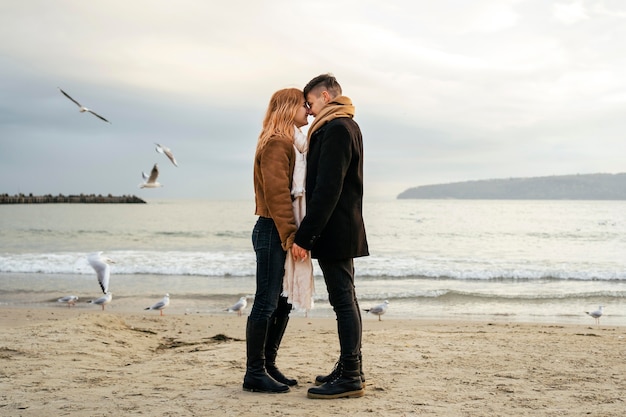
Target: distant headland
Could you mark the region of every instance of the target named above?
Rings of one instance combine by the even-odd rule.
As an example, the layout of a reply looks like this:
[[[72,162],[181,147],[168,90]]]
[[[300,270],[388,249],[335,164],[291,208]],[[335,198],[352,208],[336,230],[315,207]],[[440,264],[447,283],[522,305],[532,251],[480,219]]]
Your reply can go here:
[[[90,194],[70,195],[67,196],[60,194],[56,196],[50,195],[35,196],[31,194],[26,195],[21,193],[16,195],[0,194],[0,204],[48,204],[52,203],[89,204],[101,203],[106,204],[145,204],[146,202],[140,198],[135,196],[114,196],[110,194],[106,196]]]
[[[444,184],[419,186],[408,189],[398,195],[397,199],[472,199],[551,200],[626,200],[626,172],[616,174],[587,174],[522,178],[494,179],[460,182]]]

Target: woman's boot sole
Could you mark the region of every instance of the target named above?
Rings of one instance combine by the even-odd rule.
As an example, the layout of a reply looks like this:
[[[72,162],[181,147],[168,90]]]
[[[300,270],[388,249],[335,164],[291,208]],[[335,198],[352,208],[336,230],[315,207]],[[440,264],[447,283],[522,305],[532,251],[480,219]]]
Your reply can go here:
[[[265,393],[272,394],[281,394],[290,392],[290,389],[289,389],[282,391],[274,391],[258,389],[253,387],[249,387],[243,386],[243,390],[249,392]]]

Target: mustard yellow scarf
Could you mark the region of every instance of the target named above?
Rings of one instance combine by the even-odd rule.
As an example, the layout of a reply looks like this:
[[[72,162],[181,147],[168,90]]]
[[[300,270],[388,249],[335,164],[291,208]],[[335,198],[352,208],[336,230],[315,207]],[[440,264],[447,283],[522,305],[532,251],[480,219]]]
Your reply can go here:
[[[313,132],[314,132],[328,122],[336,118],[345,117],[353,118],[355,113],[355,108],[350,98],[343,96],[339,96],[324,107],[315,118],[308,131],[307,136],[309,140]]]

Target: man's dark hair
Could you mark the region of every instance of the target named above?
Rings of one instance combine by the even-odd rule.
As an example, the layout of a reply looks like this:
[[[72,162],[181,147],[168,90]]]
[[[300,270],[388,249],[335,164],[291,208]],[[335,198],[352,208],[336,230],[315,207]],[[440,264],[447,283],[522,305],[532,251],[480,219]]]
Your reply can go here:
[[[329,92],[333,99],[334,98],[342,95],[342,90],[340,85],[335,78],[331,73],[327,73],[318,76],[314,78],[305,86],[303,90],[304,95],[305,99],[313,89],[322,88]]]

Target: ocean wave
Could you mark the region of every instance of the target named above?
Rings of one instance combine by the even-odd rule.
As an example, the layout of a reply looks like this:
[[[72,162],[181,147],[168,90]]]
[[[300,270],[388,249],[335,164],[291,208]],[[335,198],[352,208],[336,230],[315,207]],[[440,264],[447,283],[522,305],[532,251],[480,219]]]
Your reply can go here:
[[[517,266],[510,261],[499,264],[494,262],[482,262],[478,260],[453,260],[439,259],[435,260],[379,256],[355,259],[356,275],[362,280],[399,279],[447,279],[463,281],[479,280],[490,281],[556,280],[605,281],[626,281],[626,269],[617,269],[612,266],[587,264],[542,264],[530,265],[526,262],[520,262]],[[256,267],[254,251],[212,251],[208,252],[160,251],[133,251],[111,251],[106,254],[116,262],[111,267],[111,274],[129,275],[136,274],[169,275],[186,275],[216,277],[225,276],[254,276]],[[8,253],[0,254],[0,272],[9,273],[80,274],[94,274],[87,261],[87,254],[75,252],[51,253],[24,253],[16,254]],[[319,277],[322,273],[314,261],[314,274]]]
[[[467,299],[478,300],[483,299],[492,301],[497,299],[509,301],[515,300],[524,301],[543,301],[573,299],[592,299],[596,298],[609,299],[622,299],[626,298],[626,290],[589,291],[573,292],[551,293],[530,293],[524,294],[517,293],[513,294],[509,294],[478,292],[470,292],[451,290],[434,297],[436,298],[451,299],[448,301]],[[411,298],[409,295],[407,298]]]
[[[144,274],[159,275],[236,276],[252,276],[255,272],[255,265],[254,254],[244,253],[214,252],[179,252],[127,251],[112,251],[105,254],[115,261],[111,266],[111,274],[122,275]],[[8,254],[0,255],[0,272],[13,273],[75,274],[93,274],[94,272],[87,261],[87,254],[72,253],[22,254]]]
[[[387,300],[419,302],[428,302],[432,300],[444,301],[451,304],[468,302],[493,301],[499,300],[509,302],[552,301],[574,299],[626,299],[626,288],[621,289],[599,290],[590,291],[586,290],[554,292],[546,292],[537,287],[520,292],[512,289],[508,292],[490,292],[489,287],[483,287],[470,291],[447,289],[422,290],[418,289],[398,292],[388,291],[360,292],[359,300]]]

